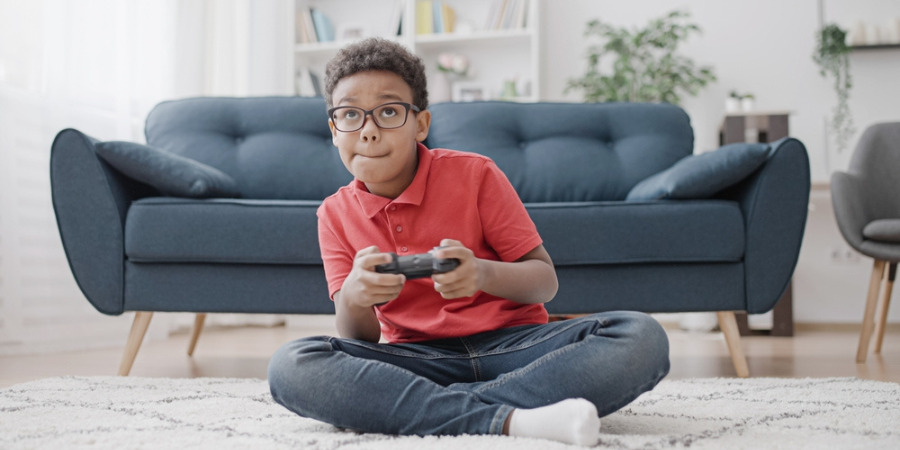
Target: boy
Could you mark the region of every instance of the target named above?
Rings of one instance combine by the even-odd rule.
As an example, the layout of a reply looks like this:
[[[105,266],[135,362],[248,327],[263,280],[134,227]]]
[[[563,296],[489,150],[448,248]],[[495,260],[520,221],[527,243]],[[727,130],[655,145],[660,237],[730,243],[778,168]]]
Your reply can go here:
[[[318,212],[320,245],[340,338],[322,337],[302,339],[286,344],[271,359],[268,376],[273,399],[296,413],[339,426],[368,432],[423,435],[498,434],[543,438],[579,445],[595,445],[599,434],[599,417],[619,409],[658,383],[668,372],[668,344],[662,328],[646,314],[628,312],[605,313],[548,324],[544,304],[556,295],[557,281],[553,264],[534,226],[511,184],[492,161],[480,155],[423,146],[430,124],[424,68],[420,60],[398,44],[382,39],[368,39],[344,48],[326,67],[326,100],[331,131],[342,161],[356,179],[323,202]],[[459,259],[455,270],[409,281],[402,274],[378,273],[374,267],[392,261],[391,252],[405,256],[434,249],[434,257]]]

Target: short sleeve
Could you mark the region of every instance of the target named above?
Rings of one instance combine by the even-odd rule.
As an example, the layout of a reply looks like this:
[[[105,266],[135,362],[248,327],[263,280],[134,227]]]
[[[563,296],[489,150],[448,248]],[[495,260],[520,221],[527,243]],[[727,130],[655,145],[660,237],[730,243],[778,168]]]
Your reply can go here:
[[[354,254],[350,254],[339,238],[336,231],[333,227],[331,218],[327,211],[326,204],[323,204],[318,211],[318,230],[319,244],[329,291],[329,297],[333,299],[334,293],[340,290],[344,281],[352,269]]]
[[[504,173],[491,161],[487,161],[484,166],[478,197],[478,207],[485,239],[489,246],[494,249],[503,261],[515,261],[542,244],[542,240],[526,209],[514,188]]]

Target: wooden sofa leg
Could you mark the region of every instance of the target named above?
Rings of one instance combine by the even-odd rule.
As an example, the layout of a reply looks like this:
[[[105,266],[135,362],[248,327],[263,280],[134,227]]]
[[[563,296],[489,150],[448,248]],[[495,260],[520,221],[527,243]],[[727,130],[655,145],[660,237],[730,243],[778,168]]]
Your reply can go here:
[[[188,356],[192,356],[194,352],[198,339],[202,331],[206,317],[206,313],[196,313],[195,319],[191,338],[187,352]]]
[[[136,312],[123,355],[118,373],[119,376],[128,376],[148,328],[153,315],[153,312]]]
[[[740,335],[735,315],[733,311],[719,311],[717,314],[719,325],[723,333],[738,377],[744,378],[749,377],[749,371],[745,355],[741,347],[740,339]]]
[[[890,304],[894,282],[896,277],[897,263],[892,262],[888,264],[887,272],[888,270],[887,278],[879,302],[878,311],[874,330],[875,341],[873,353],[877,354],[881,353],[883,341]]]
[[[874,319],[879,293],[884,276],[886,263],[885,261],[876,259],[874,262],[869,287],[860,336],[856,358],[856,363],[865,363],[867,358],[868,348],[874,325]]]

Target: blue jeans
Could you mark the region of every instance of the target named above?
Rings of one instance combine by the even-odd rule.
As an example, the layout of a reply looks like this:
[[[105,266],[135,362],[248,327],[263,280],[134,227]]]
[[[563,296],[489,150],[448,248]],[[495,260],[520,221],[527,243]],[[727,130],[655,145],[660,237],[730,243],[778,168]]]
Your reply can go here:
[[[601,417],[616,411],[656,385],[669,371],[668,340],[662,327],[648,315],[634,312],[609,312],[563,321],[508,328],[465,337],[404,344],[383,344],[329,337],[304,338],[284,345],[272,357],[268,370],[270,389],[274,400],[297,414],[345,428],[368,432],[409,435],[501,434],[504,423],[514,408],[536,408],[571,398],[584,397],[596,406]]]

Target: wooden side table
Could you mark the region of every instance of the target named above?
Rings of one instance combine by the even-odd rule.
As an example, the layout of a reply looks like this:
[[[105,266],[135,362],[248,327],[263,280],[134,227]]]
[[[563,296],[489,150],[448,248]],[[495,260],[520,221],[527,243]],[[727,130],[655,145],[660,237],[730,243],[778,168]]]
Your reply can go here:
[[[742,142],[772,142],[788,136],[788,118],[790,113],[786,111],[766,111],[730,114],[726,115],[720,128],[719,139],[721,145]],[[773,310],[773,325],[771,330],[750,330],[746,313],[735,313],[741,335],[766,334],[773,336],[794,336],[793,312],[792,283],[789,283],[785,292],[776,304]]]

